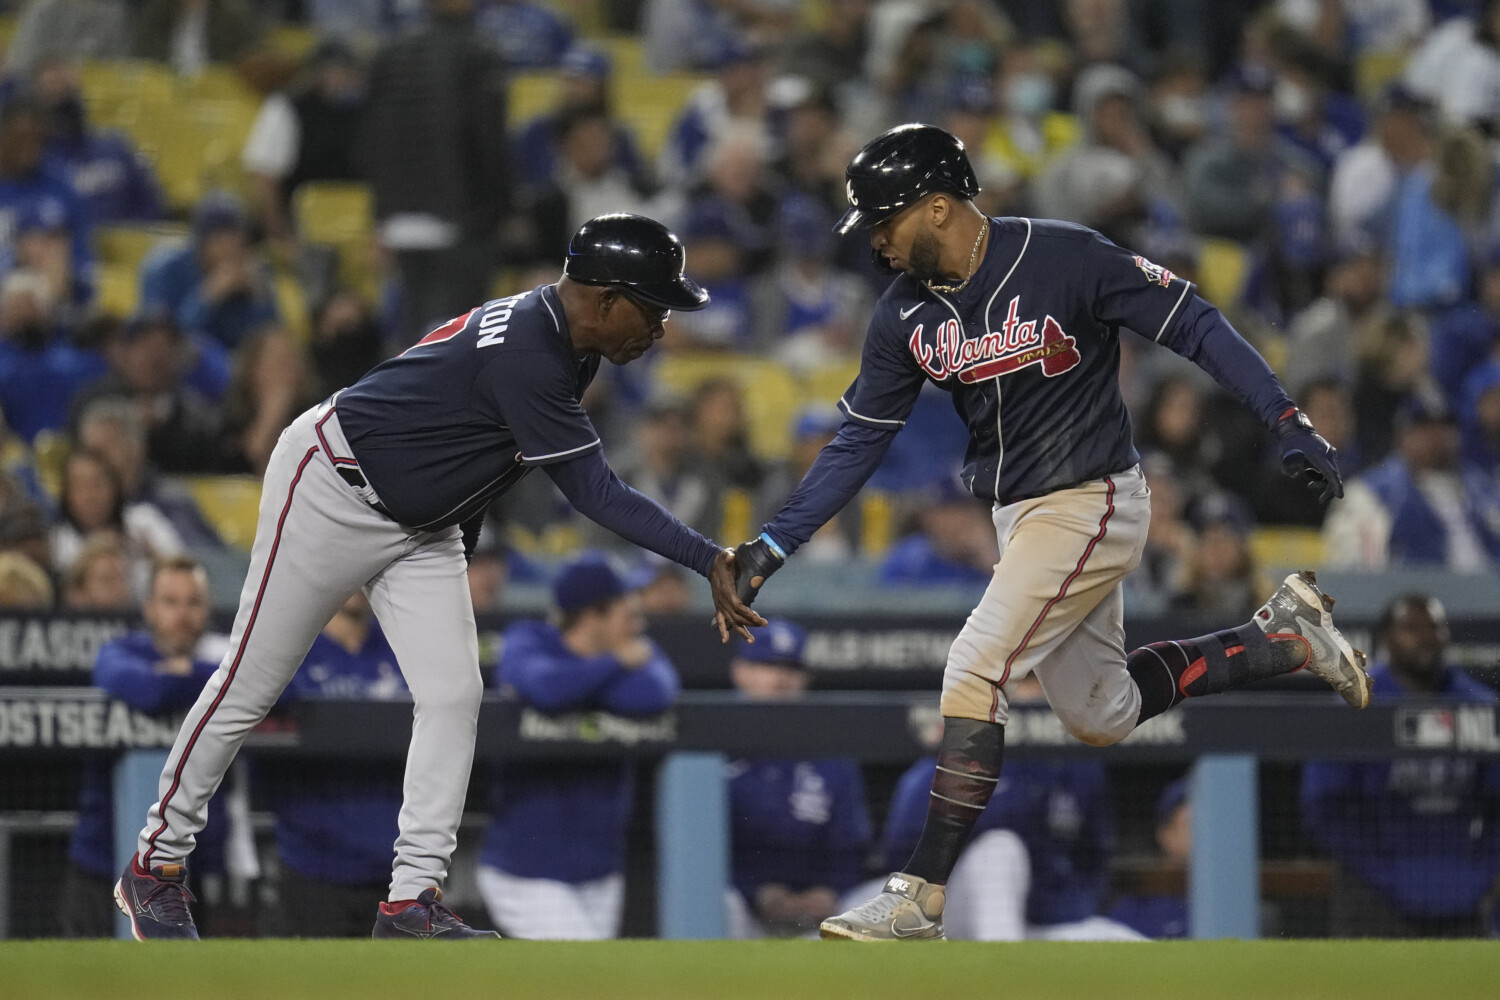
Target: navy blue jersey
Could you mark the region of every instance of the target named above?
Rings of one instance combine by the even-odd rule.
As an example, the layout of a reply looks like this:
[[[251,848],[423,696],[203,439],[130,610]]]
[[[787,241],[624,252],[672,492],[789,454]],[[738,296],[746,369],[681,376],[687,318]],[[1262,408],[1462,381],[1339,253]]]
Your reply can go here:
[[[869,329],[860,374],[838,405],[850,419],[878,428],[899,428],[911,411],[924,378],[949,392],[970,433],[962,480],[977,497],[1003,500],[1038,494],[1126,469],[1138,461],[1118,380],[1120,326],[1160,341],[1191,296],[1192,284],[1115,245],[1089,229],[1052,220],[992,219],[989,248],[972,281],[959,293],[934,292],[906,274],[899,277],[880,300]]]
[[[395,521],[412,528],[434,530],[466,521],[534,467],[573,458],[600,447],[600,441],[579,400],[599,368],[599,354],[575,355],[562,307],[552,286],[544,285],[523,294],[489,302],[439,327],[400,356],[384,362],[337,396],[337,416],[363,473]]]
[[[733,884],[752,903],[759,888],[777,882],[799,892],[822,885],[841,893],[853,887],[863,874],[863,864],[871,833],[860,769],[856,761],[836,758],[813,760],[738,760],[732,763],[729,787]]]

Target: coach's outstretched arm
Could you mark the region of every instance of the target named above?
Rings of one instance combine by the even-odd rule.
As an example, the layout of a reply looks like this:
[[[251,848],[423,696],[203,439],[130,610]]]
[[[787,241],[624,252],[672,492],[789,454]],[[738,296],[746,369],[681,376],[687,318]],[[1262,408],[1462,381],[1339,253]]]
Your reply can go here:
[[[705,576],[709,581],[722,641],[727,642],[731,629],[753,642],[746,628],[764,626],[767,622],[735,594],[734,556],[681,521],[655,501],[621,482],[597,449],[573,459],[543,466],[575,510],[626,540],[657,553]]]

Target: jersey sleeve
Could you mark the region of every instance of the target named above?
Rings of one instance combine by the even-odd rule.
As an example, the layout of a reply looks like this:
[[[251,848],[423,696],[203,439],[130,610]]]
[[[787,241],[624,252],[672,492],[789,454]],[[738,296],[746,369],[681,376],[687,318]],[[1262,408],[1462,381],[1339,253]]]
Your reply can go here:
[[[552,355],[539,351],[516,350],[495,359],[486,367],[484,392],[515,440],[522,460],[529,465],[545,465],[577,457],[601,446],[600,440],[576,395],[577,374]]]
[[[895,307],[883,300],[878,306],[869,328],[858,375],[838,403],[838,407],[849,419],[869,427],[899,431],[913,409],[925,377],[907,348],[895,316]]]
[[[1091,297],[1093,317],[1105,325],[1126,327],[1147,338],[1158,342],[1179,316],[1192,295],[1194,287],[1191,282],[1156,264],[1115,244],[1097,233],[1092,235],[1081,256],[1084,290]]]

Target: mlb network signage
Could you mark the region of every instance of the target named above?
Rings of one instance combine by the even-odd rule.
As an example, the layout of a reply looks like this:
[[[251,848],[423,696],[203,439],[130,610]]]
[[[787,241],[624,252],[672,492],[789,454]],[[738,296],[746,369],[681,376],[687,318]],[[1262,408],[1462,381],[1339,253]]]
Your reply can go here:
[[[1396,715],[1396,741],[1399,746],[1417,749],[1450,749],[1456,752],[1500,752],[1500,729],[1495,706],[1480,704],[1443,707],[1415,707],[1399,709]]]

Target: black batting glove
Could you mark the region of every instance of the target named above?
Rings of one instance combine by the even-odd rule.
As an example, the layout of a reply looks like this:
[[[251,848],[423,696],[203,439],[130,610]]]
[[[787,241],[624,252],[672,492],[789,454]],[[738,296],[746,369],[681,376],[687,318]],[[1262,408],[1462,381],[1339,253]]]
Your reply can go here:
[[[1312,491],[1317,492],[1323,503],[1343,496],[1342,478],[1338,468],[1336,449],[1314,429],[1310,419],[1300,410],[1294,409],[1287,412],[1277,423],[1275,429],[1282,458],[1283,472]]]
[[[741,544],[734,550],[736,583],[736,595],[746,606],[751,605],[766,580],[785,563],[785,552],[763,532],[759,537]]]

